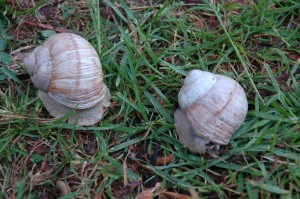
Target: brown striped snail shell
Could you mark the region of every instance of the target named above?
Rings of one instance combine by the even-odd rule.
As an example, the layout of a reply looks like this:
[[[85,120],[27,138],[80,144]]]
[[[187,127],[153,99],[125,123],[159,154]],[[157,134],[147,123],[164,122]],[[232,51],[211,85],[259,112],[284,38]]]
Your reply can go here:
[[[213,143],[217,145],[224,145],[228,144],[232,136],[244,122],[248,108],[248,104],[245,92],[241,86],[233,79],[223,75],[216,75],[209,72],[198,70],[191,70],[188,74],[184,81],[184,84],[179,93],[179,107],[175,112],[174,116],[175,122],[175,127],[178,135],[181,142],[193,152],[202,154],[206,152],[209,143]]]
[[[69,118],[68,122],[82,126],[86,126],[95,124],[101,119],[104,112],[104,108],[110,106],[110,93],[103,81],[103,75],[100,61],[97,52],[87,40],[75,34],[69,33],[60,33],[50,37],[41,45],[37,47],[24,58],[23,63],[31,77],[33,84],[39,89],[38,96],[42,101],[49,113],[56,118],[64,116],[69,111],[75,110],[75,113]]]

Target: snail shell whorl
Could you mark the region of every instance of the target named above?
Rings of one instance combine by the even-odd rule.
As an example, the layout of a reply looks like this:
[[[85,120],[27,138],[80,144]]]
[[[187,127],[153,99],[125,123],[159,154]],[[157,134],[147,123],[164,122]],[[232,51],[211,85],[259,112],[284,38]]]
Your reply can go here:
[[[30,53],[26,56],[23,62],[25,67],[30,75],[33,83],[37,88],[43,91],[48,91],[49,86],[51,78],[51,69],[52,69],[50,53],[48,47],[44,45],[41,45],[36,48]]]
[[[212,87],[216,82],[216,79],[214,74],[208,72],[197,70],[193,70],[188,73],[188,75],[184,81],[184,84],[179,93],[179,103],[181,108],[184,109],[190,106],[207,93]]]
[[[28,53],[25,57],[23,61],[23,64],[25,67],[30,76],[32,76],[34,72],[35,62],[35,55],[33,50],[32,52]]]
[[[229,143],[231,137],[234,133],[244,122],[248,108],[248,105],[246,95],[242,87],[234,80],[228,77],[221,75],[215,75],[211,73],[198,70],[194,70],[189,73],[184,82],[184,84],[179,93],[179,103],[181,114],[176,113],[175,118],[175,126],[178,133],[179,137],[185,137],[181,134],[191,134],[191,140],[185,142],[193,143],[194,146],[195,134],[206,140],[210,141],[214,143],[224,145]],[[180,126],[181,120],[185,120],[185,117],[188,122],[192,129],[193,130],[186,130],[189,128],[184,128]],[[190,149],[196,151],[195,147],[189,147]],[[202,140],[200,144],[204,144]],[[202,153],[203,150],[199,152]]]
[[[105,90],[103,82],[101,65],[97,53],[90,43],[81,37],[74,34],[62,33],[51,37],[44,43],[50,49],[52,69],[51,74],[52,78],[49,87],[49,96],[57,100],[64,105],[72,108],[83,109],[93,106],[102,100],[104,96]]]
[[[92,125],[102,118],[103,108],[109,106],[110,93],[103,81],[103,77],[101,65],[97,52],[89,42],[80,36],[70,33],[59,33],[49,38],[40,46],[39,46],[26,56],[23,62],[28,72],[31,76],[33,84],[40,90],[38,95],[42,100],[45,106],[51,115],[55,117],[60,117],[72,109],[77,109],[75,116],[82,117],[90,117],[86,123],[82,119],[77,123],[80,125]],[[95,110],[99,110],[97,114]],[[96,118],[93,120],[90,118]]]

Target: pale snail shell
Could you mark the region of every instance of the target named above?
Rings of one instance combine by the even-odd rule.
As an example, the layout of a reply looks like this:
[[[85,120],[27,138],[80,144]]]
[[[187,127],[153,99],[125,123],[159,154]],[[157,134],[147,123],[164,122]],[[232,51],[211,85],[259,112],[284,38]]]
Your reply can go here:
[[[33,84],[39,89],[38,96],[42,101],[49,113],[54,117],[61,117],[70,111],[75,110],[75,112],[69,119],[69,123],[73,123],[79,125],[92,125],[98,122],[102,117],[104,111],[104,107],[110,106],[110,93],[103,81],[103,75],[100,61],[97,52],[87,40],[75,34],[69,33],[60,33],[50,37],[41,45],[35,48],[32,52],[28,53],[23,62],[24,65],[31,77]]]
[[[212,73],[199,70],[191,70],[188,74],[184,81],[184,84],[179,93],[179,107],[175,112],[174,116],[175,122],[175,127],[178,135],[181,142],[193,152],[202,154],[206,152],[208,143],[211,142],[220,145],[224,145],[228,144],[232,136],[244,122],[248,108],[248,104],[245,92],[241,86],[234,80],[226,76],[212,74]]]

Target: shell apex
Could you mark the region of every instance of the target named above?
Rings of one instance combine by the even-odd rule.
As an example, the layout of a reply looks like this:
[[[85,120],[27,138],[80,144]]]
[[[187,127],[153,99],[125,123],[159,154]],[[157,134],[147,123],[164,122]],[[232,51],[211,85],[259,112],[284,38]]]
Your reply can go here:
[[[183,110],[190,106],[207,93],[213,86],[216,82],[216,76],[211,73],[195,69],[191,71],[190,71],[184,81],[184,84],[179,93],[179,104],[181,108]]]

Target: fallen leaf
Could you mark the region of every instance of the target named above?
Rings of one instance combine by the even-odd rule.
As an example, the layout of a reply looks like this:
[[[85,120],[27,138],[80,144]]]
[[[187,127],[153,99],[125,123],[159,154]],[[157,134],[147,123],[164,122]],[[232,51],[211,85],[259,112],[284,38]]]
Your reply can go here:
[[[173,155],[169,155],[162,157],[158,157],[156,163],[158,165],[162,165],[167,164],[173,161],[175,158]]]
[[[262,75],[264,75],[268,76],[268,73],[265,67],[262,67]],[[273,68],[271,69],[273,74],[275,74],[277,71],[277,69],[275,68]]]
[[[199,195],[198,194],[194,188],[190,186],[189,191],[192,199],[200,199]]]
[[[289,52],[287,55],[290,59],[300,62],[300,54],[296,52]]]
[[[196,28],[201,29],[203,29],[205,27],[203,19],[199,18],[193,22],[196,24]]]
[[[122,190],[118,190],[117,193],[118,197],[116,198],[127,198],[124,196],[127,196],[134,191],[137,187],[141,185],[143,183],[140,181],[135,181],[137,182],[130,183],[125,186],[120,189]]]
[[[186,199],[191,198],[187,195],[186,195],[174,192],[173,192],[164,191],[160,194],[166,197],[167,198],[184,199]]]
[[[102,199],[102,197],[97,194],[97,196],[96,194],[94,199]]]
[[[137,31],[137,29],[133,23],[133,22],[129,20],[128,25],[129,28],[132,33],[133,33],[132,36],[135,43],[139,43],[139,39]]]
[[[31,180],[33,185],[39,185],[39,184],[44,182],[50,179],[52,174],[52,172],[48,172],[40,173],[42,172],[38,172],[36,173],[32,176],[32,180]]]
[[[180,16],[184,14],[182,13],[184,12],[180,11],[176,10],[178,11],[174,11],[174,16],[176,17],[180,17]]]
[[[160,194],[161,192],[162,186],[161,188],[161,183],[159,182],[157,183],[156,183],[155,187],[143,191],[139,194],[138,199],[151,199]]]
[[[155,194],[150,191],[152,190],[146,190],[142,192],[138,197],[138,199],[150,199],[154,198]]]

